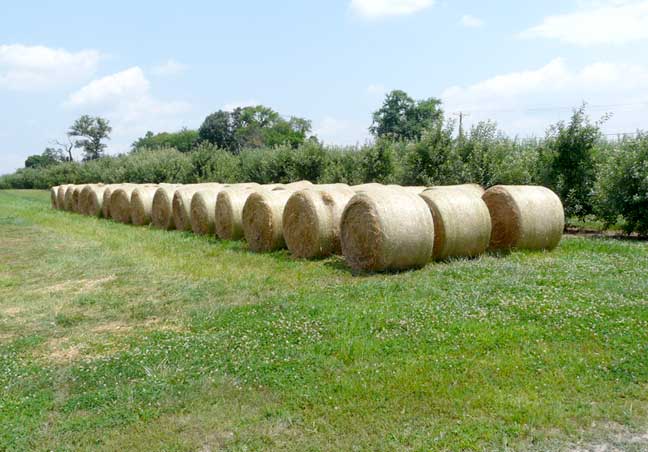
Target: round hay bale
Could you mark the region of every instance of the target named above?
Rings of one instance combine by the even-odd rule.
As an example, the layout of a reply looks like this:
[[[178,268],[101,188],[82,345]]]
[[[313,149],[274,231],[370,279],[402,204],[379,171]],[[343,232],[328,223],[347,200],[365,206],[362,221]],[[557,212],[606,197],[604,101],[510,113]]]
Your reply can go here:
[[[79,196],[79,210],[81,214],[88,215],[92,215],[89,213],[90,207],[89,205],[90,201],[90,197],[96,187],[102,186],[104,184],[88,184],[83,187]]]
[[[131,201],[130,203],[132,192],[138,187],[134,185],[130,185],[128,186],[122,186],[115,189],[110,196],[110,214],[113,220],[126,224],[131,223]]]
[[[76,185],[73,190],[72,193],[72,211],[76,213],[81,213],[80,210],[80,196],[81,192],[85,186],[86,185]]]
[[[190,208],[190,222],[192,231],[196,234],[201,235],[207,235],[214,234],[215,230],[215,215],[217,198],[219,193],[223,188],[222,186],[217,188],[210,188],[197,191],[192,198]]]
[[[492,227],[490,249],[505,249],[516,248],[538,250],[555,248],[561,240],[564,227],[564,211],[563,206],[558,196],[548,188],[537,186],[499,186],[491,187],[482,197],[490,212]]]
[[[50,189],[50,194],[51,208],[53,209],[57,209],[58,207],[58,192],[59,186],[55,186]]]
[[[67,186],[65,190],[64,201],[64,210],[72,212],[73,210],[73,192],[76,186],[76,185],[72,184]]]
[[[183,186],[175,191],[172,202],[172,212],[175,228],[180,231],[192,231],[191,220],[191,202],[194,194],[200,190],[219,187],[222,185],[218,184],[193,184]]]
[[[473,187],[450,186],[446,187],[437,187],[427,190],[420,194],[421,198],[427,203],[433,218],[434,226],[434,243],[433,258],[437,261],[451,257],[473,257],[484,253],[489,245],[491,233],[491,222],[489,210],[478,191]]]
[[[104,218],[108,219],[112,218],[111,207],[111,201],[112,195],[114,191],[121,187],[126,187],[133,186],[133,184],[112,184],[107,186],[103,193],[102,209],[102,213]]]
[[[215,231],[219,238],[223,240],[239,240],[243,238],[242,213],[245,204],[249,196],[256,191],[266,189],[258,187],[259,188],[242,187],[244,188],[230,188],[220,191],[218,195],[215,210]]]
[[[242,212],[242,223],[244,236],[248,244],[249,249],[256,252],[263,252],[276,250],[285,248],[285,244],[282,221],[284,208],[288,200],[294,191],[286,189],[284,190],[274,190],[270,191],[264,190],[256,191],[248,196]]]
[[[69,184],[65,184],[67,185],[62,185],[58,187],[57,194],[57,205],[58,209],[63,210],[65,210],[65,196],[67,189],[69,186]]]
[[[84,196],[82,191],[82,198],[85,202],[85,214],[91,216],[97,217],[101,217],[103,212],[103,197],[104,193],[107,188],[105,185],[102,184],[91,187],[88,193]]]
[[[393,189],[399,189],[415,195],[418,195],[427,189],[429,187],[423,186],[409,186],[393,185],[389,185],[386,187]]]
[[[342,212],[355,193],[351,188],[343,184],[324,185],[298,191],[292,194],[285,207],[283,215],[283,231],[287,247],[296,258],[311,258],[324,257],[341,252],[340,237],[340,224]]]
[[[161,184],[154,194],[151,210],[151,224],[156,228],[166,230],[171,230],[175,228],[175,225],[173,219],[172,207],[173,197],[176,190],[183,185],[163,185]]]
[[[144,226],[151,223],[152,207],[154,195],[160,187],[156,185],[149,185],[147,186],[139,186],[132,191],[130,202],[131,216],[131,220],[134,225]]]
[[[434,240],[434,225],[431,213],[423,199],[407,191],[385,187],[359,192],[348,203],[343,213],[341,223],[341,240],[342,252],[349,266],[356,270],[371,271],[401,270],[422,267],[432,259]]]

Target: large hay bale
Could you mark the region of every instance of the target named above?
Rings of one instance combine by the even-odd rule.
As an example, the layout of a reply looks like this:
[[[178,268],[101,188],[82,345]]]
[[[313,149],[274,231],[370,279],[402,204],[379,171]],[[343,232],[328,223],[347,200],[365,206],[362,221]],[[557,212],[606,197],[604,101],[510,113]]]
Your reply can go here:
[[[208,188],[199,190],[193,195],[190,206],[190,222],[192,231],[196,234],[201,235],[207,235],[214,234],[215,230],[215,218],[216,204],[218,195],[224,186]]]
[[[143,186],[139,186],[131,193],[131,220],[133,224],[143,226],[151,223],[152,209],[153,199],[157,191],[160,187],[157,185],[147,185]]]
[[[462,190],[475,195],[482,197],[485,192],[484,188],[477,184],[462,184],[460,185],[434,186],[427,188],[426,191],[441,189],[443,190],[450,189]]]
[[[65,210],[65,195],[67,190],[69,186],[69,184],[65,184],[67,185],[62,185],[58,187],[57,196],[57,205],[58,209],[63,210]]]
[[[342,212],[355,193],[351,188],[343,184],[317,186],[292,193],[285,207],[283,215],[283,232],[287,247],[295,257],[304,258],[311,258],[322,257],[341,252],[340,237],[340,224]]]
[[[113,220],[126,224],[130,224],[132,220],[131,217],[131,196],[134,190],[139,187],[135,185],[124,185],[113,190],[110,199],[110,215]]]
[[[52,209],[57,209],[58,207],[58,192],[59,186],[55,186],[50,189],[50,200]]]
[[[116,190],[121,187],[125,187],[134,186],[134,184],[112,184],[107,186],[103,193],[102,210],[103,217],[107,219],[112,218],[111,205],[112,194]]]
[[[151,209],[151,223],[155,228],[167,230],[171,230],[175,228],[175,225],[173,219],[172,204],[175,191],[183,185],[171,185],[161,184],[154,194]]]
[[[90,198],[92,193],[95,188],[104,185],[102,184],[88,184],[83,187],[79,196],[79,212],[85,215],[93,215],[89,212],[90,210]]]
[[[424,191],[420,195],[427,204],[433,217],[434,227],[434,242],[433,259],[440,260],[452,257],[473,257],[484,253],[489,245],[491,233],[491,220],[488,208],[482,199],[480,192],[473,187],[454,186],[438,187]]]
[[[495,186],[484,192],[483,199],[490,212],[492,227],[490,249],[508,249],[512,248],[533,249],[553,249],[558,245],[562,237],[564,226],[564,211],[563,206],[558,196],[548,188],[537,186]]]
[[[85,195],[82,191],[82,202],[85,202],[84,211],[86,215],[97,217],[101,217],[103,212],[103,196],[107,186],[101,184],[94,186],[90,186],[89,191]]]
[[[434,223],[429,209],[422,198],[405,190],[384,187],[358,192],[348,203],[343,213],[341,223],[341,244],[343,254],[347,262],[353,269],[367,271],[401,270],[422,267],[432,259],[434,240]]]
[[[81,213],[80,210],[80,196],[81,192],[85,186],[86,185],[76,185],[73,190],[72,195],[72,211],[76,213]]]
[[[245,203],[250,195],[256,191],[265,190],[265,187],[259,187],[255,188],[249,187],[236,187],[222,190],[218,194],[215,210],[215,216],[214,223],[215,231],[219,238],[223,240],[239,240],[243,238],[242,213]]]
[[[210,188],[217,188],[221,186],[221,184],[194,184],[182,186],[175,191],[172,202],[172,212],[175,228],[180,231],[191,231],[191,202],[194,194],[199,191]]]
[[[64,210],[72,212],[73,210],[73,193],[76,186],[77,185],[71,184],[66,187],[64,197]]]
[[[403,186],[394,184],[386,185],[378,183],[366,183],[349,187],[353,190],[358,193],[370,190],[369,191],[376,189],[386,188],[406,191],[407,192],[418,195],[429,187],[423,186]]]
[[[257,252],[271,251],[285,248],[285,243],[282,224],[284,207],[294,190],[285,189],[272,191],[262,190],[256,191],[249,196],[246,201],[242,213],[242,223],[244,235],[250,250]]]

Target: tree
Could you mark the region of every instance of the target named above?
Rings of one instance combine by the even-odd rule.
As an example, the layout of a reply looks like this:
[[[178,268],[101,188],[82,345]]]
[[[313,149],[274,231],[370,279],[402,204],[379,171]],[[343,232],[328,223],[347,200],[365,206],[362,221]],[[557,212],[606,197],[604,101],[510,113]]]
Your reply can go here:
[[[541,176],[543,181],[559,195],[564,204],[567,215],[581,217],[592,213],[593,205],[594,186],[596,181],[595,162],[594,154],[596,145],[602,137],[600,129],[601,124],[609,118],[605,116],[599,121],[593,124],[585,113],[586,105],[584,104],[574,111],[568,124],[562,120],[549,128],[544,146],[541,150],[542,167],[546,168],[545,174]]]
[[[43,168],[59,163],[64,160],[63,155],[57,150],[53,148],[47,147],[42,154],[38,155],[32,155],[27,158],[25,162],[25,168]]]
[[[198,131],[184,128],[179,131],[170,133],[166,132],[155,134],[149,130],[145,136],[138,139],[131,145],[134,152],[143,149],[173,148],[181,152],[189,152],[195,147],[199,139],[199,135]]]
[[[311,122],[303,118],[295,117],[285,120],[279,113],[263,105],[253,106],[238,108],[231,112],[219,111],[208,116],[199,129],[199,137],[203,140],[236,154],[246,148],[257,148],[267,146],[289,145],[294,149],[305,141],[311,129]]]
[[[441,103],[440,99],[432,98],[416,101],[403,91],[395,90],[387,94],[384,102],[380,109],[373,113],[373,122],[369,130],[375,137],[397,140],[419,140],[425,130],[433,128],[434,124],[443,119],[443,113],[440,107]]]
[[[92,117],[88,115],[83,115],[73,123],[68,132],[68,137],[79,137],[80,139],[75,140],[75,147],[83,149],[84,154],[83,161],[98,159],[103,155],[106,145],[102,141],[105,139],[109,139],[109,135],[112,130],[108,120],[100,117]]]
[[[72,150],[75,146],[75,143],[68,134],[67,138],[67,142],[63,142],[55,140],[51,143],[57,146],[57,152],[59,152],[62,158],[62,161],[67,161],[72,162],[73,160]]]

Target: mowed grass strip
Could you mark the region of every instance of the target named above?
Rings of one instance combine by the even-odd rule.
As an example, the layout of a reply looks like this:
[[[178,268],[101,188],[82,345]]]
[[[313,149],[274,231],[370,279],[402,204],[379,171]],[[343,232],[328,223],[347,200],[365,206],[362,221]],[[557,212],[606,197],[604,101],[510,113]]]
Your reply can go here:
[[[648,417],[648,247],[647,243],[567,237],[555,252],[522,252],[432,264],[421,270],[387,275],[353,275],[339,258],[296,262],[285,252],[258,254],[247,252],[244,243],[125,225],[49,209],[48,192],[0,191],[0,449],[17,450],[306,450],[554,450],[594,438],[620,445],[617,431],[640,432],[626,442],[632,447],[643,447]]]

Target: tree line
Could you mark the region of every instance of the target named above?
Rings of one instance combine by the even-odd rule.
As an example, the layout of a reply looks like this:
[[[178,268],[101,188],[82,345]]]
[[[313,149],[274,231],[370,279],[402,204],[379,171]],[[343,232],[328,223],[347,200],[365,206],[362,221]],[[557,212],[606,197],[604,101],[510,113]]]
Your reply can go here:
[[[0,179],[0,188],[43,188],[64,183],[117,182],[169,182],[188,183],[206,181],[232,182],[253,181],[261,183],[282,182],[304,179],[322,183],[342,182],[352,184],[374,181],[407,185],[433,185],[475,182],[487,187],[497,184],[540,184],[550,187],[562,198],[569,218],[596,219],[609,225],[618,224],[627,230],[648,233],[648,135],[642,132],[619,140],[608,140],[600,130],[607,116],[593,122],[587,115],[585,105],[575,109],[570,119],[551,125],[543,139],[522,139],[506,137],[492,121],[480,122],[466,131],[458,129],[456,121],[445,117],[441,102],[434,98],[415,100],[402,91],[391,91],[374,115],[370,129],[375,141],[364,145],[348,147],[325,146],[312,134],[310,121],[295,117],[286,118],[264,106],[241,107],[229,112],[221,110],[207,116],[198,130],[183,129],[177,132],[148,133],[134,142],[129,153],[112,157],[103,156],[111,129],[104,118],[81,117],[69,130],[67,148],[47,149],[43,154],[29,157],[26,168]],[[70,146],[83,150],[83,162],[70,161]]]

